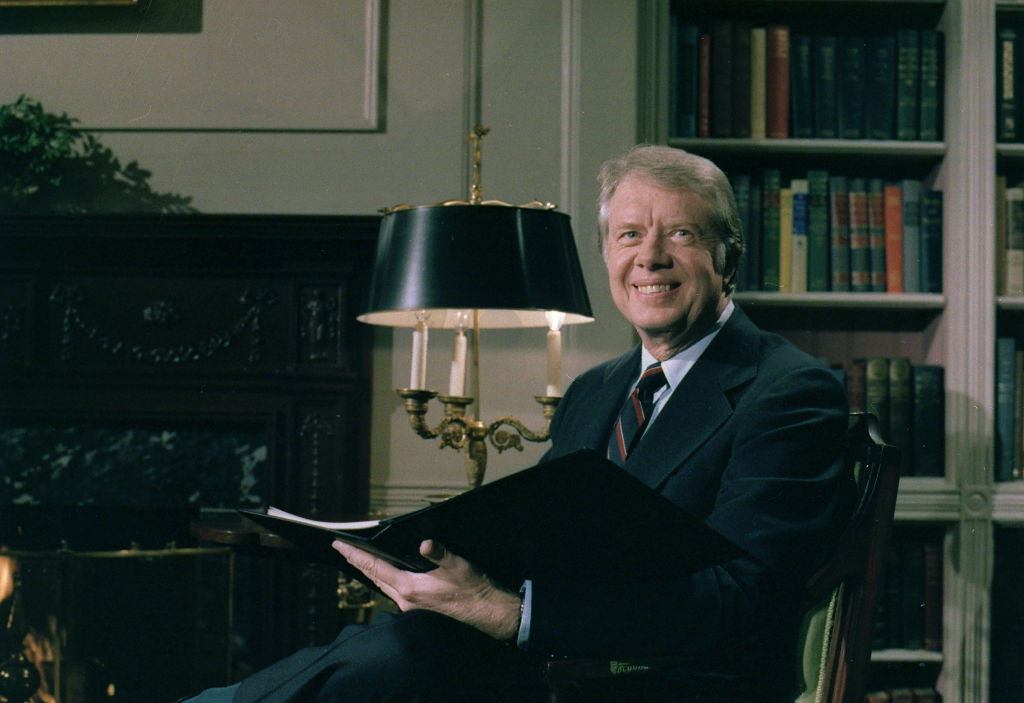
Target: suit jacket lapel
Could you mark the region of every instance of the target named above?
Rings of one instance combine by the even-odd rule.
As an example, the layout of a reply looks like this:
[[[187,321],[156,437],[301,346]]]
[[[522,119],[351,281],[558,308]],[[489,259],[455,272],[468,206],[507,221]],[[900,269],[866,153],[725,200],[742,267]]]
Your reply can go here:
[[[639,375],[640,355],[640,348],[638,345],[634,350],[621,357],[608,368],[600,388],[578,409],[574,410],[572,432],[576,433],[580,447],[587,447],[604,454],[612,426],[631,385]]]
[[[686,461],[732,414],[733,406],[728,392],[756,376],[758,353],[758,331],[738,306],[724,327],[673,393],[625,464],[626,468],[649,486],[656,489]]]

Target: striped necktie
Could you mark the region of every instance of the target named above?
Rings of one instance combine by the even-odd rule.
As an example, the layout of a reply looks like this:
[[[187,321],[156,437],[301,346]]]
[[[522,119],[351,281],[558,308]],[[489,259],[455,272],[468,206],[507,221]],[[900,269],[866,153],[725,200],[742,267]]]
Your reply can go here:
[[[624,466],[626,459],[640,437],[653,409],[653,395],[667,382],[659,361],[645,370],[630,396],[624,404],[609,440],[608,457],[620,466]]]

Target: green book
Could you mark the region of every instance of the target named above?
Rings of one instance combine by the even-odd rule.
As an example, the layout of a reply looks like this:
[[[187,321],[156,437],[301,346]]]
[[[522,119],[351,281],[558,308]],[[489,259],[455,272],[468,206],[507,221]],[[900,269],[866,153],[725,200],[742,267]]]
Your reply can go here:
[[[876,416],[880,430],[883,434],[883,439],[891,442],[889,434],[889,390],[890,386],[889,357],[867,357],[865,361],[865,411]]]
[[[914,420],[913,424],[912,475],[919,476],[944,476],[945,427],[944,396],[944,368],[939,365],[914,365],[913,370],[914,396],[913,407]]]
[[[837,37],[829,35],[815,35],[813,39],[813,74],[814,136],[818,138],[834,139],[838,137],[837,48]]]
[[[891,443],[899,448],[901,453],[901,475],[910,475],[911,470],[913,411],[913,382],[912,365],[909,358],[896,357],[889,360],[889,431],[888,438]]]
[[[865,94],[871,98],[865,105],[866,138],[877,140],[889,140],[895,138],[895,94],[896,72],[896,44],[895,37],[891,35],[879,35],[868,38]]]
[[[824,170],[811,170],[807,172],[808,188],[808,263],[807,290],[813,292],[822,292],[830,290],[829,199],[829,173]]]
[[[898,140],[915,140],[919,138],[919,114],[920,104],[919,95],[920,73],[920,31],[912,29],[904,29],[897,32],[897,74],[896,97],[896,135]]]
[[[866,39],[861,36],[840,37],[838,48],[839,52],[838,63],[838,136],[843,139],[863,139],[865,132]]]
[[[1000,26],[997,33],[996,58],[995,72],[996,82],[997,141],[1012,142],[1019,138],[1018,124],[1018,102],[1016,96],[1016,62],[1015,57],[1018,50],[1018,32],[1015,26]]]
[[[919,139],[927,141],[935,141],[940,139],[941,127],[943,34],[936,30],[923,30],[920,35],[919,124]]]
[[[780,286],[780,205],[781,173],[779,169],[769,168],[762,171],[762,183],[761,272],[762,290],[777,292]]]

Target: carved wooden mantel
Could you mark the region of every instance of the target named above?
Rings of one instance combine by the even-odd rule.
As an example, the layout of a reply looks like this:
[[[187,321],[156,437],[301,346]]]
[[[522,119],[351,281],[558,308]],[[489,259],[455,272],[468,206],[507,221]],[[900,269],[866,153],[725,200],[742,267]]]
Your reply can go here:
[[[372,267],[378,222],[377,217],[187,215],[0,218],[0,422],[5,426],[102,423],[205,427],[243,427],[265,438],[267,453],[260,502],[327,519],[342,519],[366,514],[368,495],[372,329],[356,321]],[[310,577],[288,578],[272,576],[274,607],[296,596],[296,607],[284,608],[261,635],[285,649],[320,637],[311,618]],[[333,590],[324,579],[316,598],[335,605]]]

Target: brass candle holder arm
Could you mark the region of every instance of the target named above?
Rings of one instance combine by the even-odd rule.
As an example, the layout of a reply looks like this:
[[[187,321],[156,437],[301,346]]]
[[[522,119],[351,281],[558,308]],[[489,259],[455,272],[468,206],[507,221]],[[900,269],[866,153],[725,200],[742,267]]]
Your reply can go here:
[[[412,389],[398,389],[397,394],[403,398],[410,425],[419,437],[430,439],[439,438],[441,448],[450,447],[457,451],[466,450],[466,473],[470,489],[475,488],[481,484],[486,471],[488,437],[499,452],[512,448],[523,451],[522,439],[540,443],[549,439],[549,426],[561,397],[545,396],[534,396],[541,403],[545,420],[542,429],[538,431],[531,430],[515,417],[507,416],[497,419],[488,425],[467,415],[465,410],[473,401],[471,397],[438,395],[435,391]],[[430,402],[434,397],[438,397],[444,407],[444,416],[435,428],[431,428],[425,418]]]

